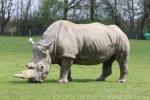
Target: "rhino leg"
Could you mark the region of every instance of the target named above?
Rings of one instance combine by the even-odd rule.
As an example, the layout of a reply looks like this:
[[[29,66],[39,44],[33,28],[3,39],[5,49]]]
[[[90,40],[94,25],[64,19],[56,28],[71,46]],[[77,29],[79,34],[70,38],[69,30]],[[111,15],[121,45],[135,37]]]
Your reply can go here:
[[[68,81],[68,74],[69,76],[72,74],[70,72],[70,75],[69,74],[71,65],[72,65],[73,61],[72,59],[68,58],[63,58],[61,61],[60,72],[60,76],[58,82],[61,83],[67,83]]]
[[[126,79],[128,72],[128,53],[126,52],[124,52],[120,55],[122,55],[121,58],[117,60],[119,64],[120,70],[120,77],[118,81],[122,83],[123,83],[127,80]]]
[[[67,76],[68,81],[72,82],[70,81],[72,81],[71,72],[71,68],[68,74],[68,78]]]
[[[114,62],[114,58],[113,57],[107,61],[103,63],[102,72],[102,73],[98,79],[96,80],[99,81],[105,81],[105,77],[106,78],[110,75],[112,74],[112,63]]]
[[[126,82],[126,78],[128,73],[128,61],[124,61],[119,63],[120,69],[120,77],[118,81],[122,83]]]

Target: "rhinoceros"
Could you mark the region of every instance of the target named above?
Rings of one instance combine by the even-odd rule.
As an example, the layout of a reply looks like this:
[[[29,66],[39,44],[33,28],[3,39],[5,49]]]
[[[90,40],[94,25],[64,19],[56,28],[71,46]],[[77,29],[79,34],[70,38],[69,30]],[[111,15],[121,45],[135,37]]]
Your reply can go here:
[[[115,25],[105,25],[100,23],[82,24],[76,24],[69,21],[61,20],[55,22],[47,28],[40,40],[35,43],[30,37],[29,41],[32,46],[32,55],[33,53],[32,62],[26,65],[30,69],[28,69],[17,74],[14,76],[17,77],[27,79],[31,82],[43,82],[49,72],[51,68],[51,64],[59,64],[60,66],[60,76],[58,82],[63,83],[67,83],[67,82],[72,80],[71,75],[71,65],[73,64],[86,65],[94,65],[98,64],[103,63],[102,70],[102,74],[98,77],[97,81],[105,81],[105,80],[112,72],[112,63],[116,60],[118,63],[120,67],[120,76],[118,81],[121,82],[125,82],[128,72],[128,63],[130,47],[128,38],[127,37],[123,31]]]

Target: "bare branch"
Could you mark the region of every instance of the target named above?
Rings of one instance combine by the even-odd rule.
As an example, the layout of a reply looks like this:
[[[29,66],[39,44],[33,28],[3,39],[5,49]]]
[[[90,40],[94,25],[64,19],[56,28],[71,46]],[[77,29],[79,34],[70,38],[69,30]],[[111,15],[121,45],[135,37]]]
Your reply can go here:
[[[80,1],[76,2],[77,3],[73,5],[68,8],[69,9],[71,9],[79,5],[80,2],[84,0],[78,0]]]
[[[72,0],[68,5],[69,6],[71,6],[75,1],[76,0]]]

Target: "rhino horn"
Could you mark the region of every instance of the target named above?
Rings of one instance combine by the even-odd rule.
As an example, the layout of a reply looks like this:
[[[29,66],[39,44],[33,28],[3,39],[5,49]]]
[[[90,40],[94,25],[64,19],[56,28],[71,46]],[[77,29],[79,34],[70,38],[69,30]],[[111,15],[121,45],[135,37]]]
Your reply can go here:
[[[33,78],[34,76],[34,69],[29,69],[27,70],[21,71],[21,72],[14,75],[14,77],[25,79]]]
[[[36,65],[35,64],[31,62],[32,63],[28,63],[27,66],[26,64],[27,68],[31,69],[35,69]]]
[[[29,44],[31,44],[31,45],[35,44],[35,43],[31,37],[29,39]]]

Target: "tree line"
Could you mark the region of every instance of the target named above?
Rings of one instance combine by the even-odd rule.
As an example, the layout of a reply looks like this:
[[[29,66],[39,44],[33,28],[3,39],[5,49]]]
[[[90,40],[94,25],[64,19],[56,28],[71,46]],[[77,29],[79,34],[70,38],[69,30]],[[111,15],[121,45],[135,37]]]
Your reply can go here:
[[[98,22],[106,24],[106,25],[111,24],[115,24],[121,28],[128,36],[130,38],[142,39],[145,32],[150,32],[150,0],[0,0],[0,35],[18,35],[22,36],[27,35],[29,34],[29,30],[33,35],[41,35],[49,25],[53,23],[54,21],[63,19],[64,20],[68,20],[77,23],[85,23]]]

